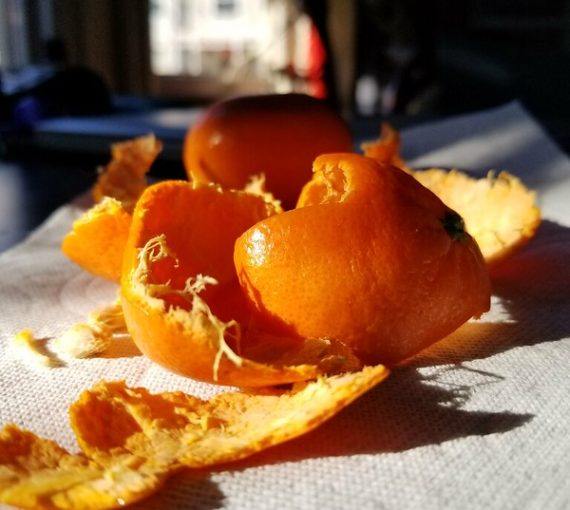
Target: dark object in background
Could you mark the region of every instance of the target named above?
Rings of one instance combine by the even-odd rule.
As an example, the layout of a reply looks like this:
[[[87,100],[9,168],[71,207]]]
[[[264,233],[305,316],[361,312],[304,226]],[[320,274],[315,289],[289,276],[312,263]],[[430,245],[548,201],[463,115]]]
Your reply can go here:
[[[64,42],[58,38],[51,38],[44,43],[45,63],[23,72],[15,78],[16,83],[12,85],[12,93],[5,93],[0,85],[0,120],[7,122],[17,129],[32,127],[37,121],[48,118],[66,116],[82,116],[106,114],[112,111],[112,99],[110,91],[98,73],[83,66],[68,66],[67,52]]]
[[[323,76],[326,92],[325,101],[334,109],[338,111],[338,99],[335,80],[334,77],[335,73],[334,64],[332,57],[331,45],[327,27],[328,7],[327,2],[320,0],[305,0],[301,2],[302,8],[309,16],[313,22],[322,43],[324,49],[325,55],[323,70]]]
[[[433,6],[431,2],[417,2],[406,0],[395,2],[388,0],[363,0],[358,2],[358,26],[356,103],[357,113],[365,115],[377,115],[412,114],[431,109],[435,93],[437,70],[435,40],[437,25],[433,15]]]
[[[42,119],[60,116],[76,116],[95,115],[109,113],[112,109],[111,94],[102,79],[94,72],[81,66],[57,71],[50,77],[28,90],[19,92],[15,97],[5,96],[5,99],[13,104],[11,120],[19,127],[27,127]]]

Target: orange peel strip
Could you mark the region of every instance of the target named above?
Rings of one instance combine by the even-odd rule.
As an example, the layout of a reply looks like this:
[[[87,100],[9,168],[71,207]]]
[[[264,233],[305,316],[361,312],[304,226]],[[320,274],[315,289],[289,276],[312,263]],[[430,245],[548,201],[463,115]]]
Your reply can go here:
[[[83,455],[72,455],[52,441],[40,438],[32,433],[21,429],[13,425],[8,425],[0,431],[0,502],[22,508],[35,509],[39,508],[76,509],[101,509],[118,508],[133,503],[150,495],[158,490],[169,473],[171,466],[160,465],[153,460],[147,459],[128,454],[112,456],[101,456],[96,460],[87,458]]]
[[[361,146],[364,156],[374,159],[380,163],[387,164],[391,164],[407,171],[409,170],[400,155],[400,147],[401,145],[399,132],[388,123],[384,121],[381,125],[380,135],[378,139],[362,143]]]
[[[220,394],[206,401],[179,392],[152,394],[142,388],[127,388],[123,382],[103,382],[83,393],[70,410],[71,422],[81,448],[89,456],[129,454],[145,458],[159,459],[161,463],[180,464],[187,467],[198,468],[234,461],[306,433],[317,427],[388,376],[388,369],[379,365],[348,374],[320,378],[278,395],[255,395],[238,392]]]
[[[71,260],[92,274],[114,281],[119,281],[121,272],[122,257],[127,241],[132,217],[118,200],[107,197],[86,212],[74,222],[72,230],[65,237],[61,247],[64,254]]]
[[[260,197],[240,191],[228,191],[212,185],[199,187],[180,181],[167,181],[148,188],[137,204],[125,254],[121,287],[123,310],[129,333],[141,351],[156,362],[178,373],[208,382],[245,387],[268,386],[314,379],[319,373],[360,368],[360,364],[332,340],[306,342],[302,339],[263,337],[249,328],[251,316],[237,278],[233,260],[233,249],[236,238],[252,225],[274,213],[276,209]],[[268,350],[273,350],[274,354],[268,356]],[[255,358],[248,352],[256,352]]]
[[[475,238],[487,263],[493,264],[503,260],[529,241],[535,234],[541,221],[541,213],[536,204],[536,193],[530,190],[516,177],[506,172],[502,172],[497,175],[490,171],[486,178],[476,179],[456,170],[449,171],[434,168],[421,171],[412,171],[413,176],[422,184],[438,196],[446,205],[455,210],[463,217],[467,232]]]
[[[101,382],[90,390],[84,391],[70,409],[71,424],[83,453],[74,456],[52,442],[10,424],[0,431],[0,502],[24,508],[99,509],[123,507],[146,497],[157,491],[168,476],[185,467],[200,468],[239,460],[313,430],[387,377],[389,371],[380,365],[352,373],[318,379],[278,395],[254,395],[242,393],[225,393],[205,401],[180,392],[153,394],[142,388],[129,388],[122,382]]]
[[[110,162],[101,172],[96,183],[93,188],[92,193],[95,203],[100,201],[105,197],[111,197],[119,200],[128,212],[132,211],[139,197],[147,186],[146,174],[162,149],[162,144],[152,134],[129,140],[111,145],[111,152],[112,158]]]

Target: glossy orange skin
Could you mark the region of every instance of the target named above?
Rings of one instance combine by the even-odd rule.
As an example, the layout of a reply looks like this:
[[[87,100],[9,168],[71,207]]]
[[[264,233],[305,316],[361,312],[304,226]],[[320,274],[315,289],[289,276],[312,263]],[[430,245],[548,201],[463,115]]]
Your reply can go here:
[[[345,342],[366,363],[396,364],[450,333],[470,318],[488,310],[490,305],[490,282],[484,261],[477,245],[467,233],[449,233],[442,220],[458,217],[432,193],[403,171],[354,154],[333,154],[319,157],[314,163],[315,176],[302,192],[297,209],[263,220],[248,230],[235,242],[234,259],[240,282],[266,328],[280,329],[305,337],[328,337]]]
[[[311,177],[312,162],[320,153],[352,151],[352,139],[349,129],[341,118],[324,103],[309,96],[298,94],[241,97],[220,102],[212,106],[203,117],[189,132],[185,141],[183,155],[184,164],[189,177],[198,182],[216,182],[227,188],[242,189],[252,176],[263,173],[266,178],[267,189],[283,202],[285,208],[293,208],[303,186]]]
[[[214,379],[213,368],[218,349],[208,329],[189,325],[168,315],[167,310],[173,308],[190,309],[190,304],[174,295],[165,295],[160,299],[165,305],[158,307],[147,299],[133,283],[131,277],[139,263],[138,252],[151,238],[164,234],[169,248],[179,261],[168,259],[153,263],[149,270],[149,283],[167,283],[174,289],[183,289],[185,280],[200,273],[213,277],[219,282],[200,293],[215,315],[225,321],[236,319],[244,328],[249,322],[249,311],[235,273],[232,251],[236,238],[248,228],[275,211],[259,197],[237,191],[224,191],[211,186],[195,189],[187,181],[164,181],[146,189],[135,207],[128,241],[125,247],[121,280],[121,301],[128,330],[137,347],[148,357],[168,369],[182,375],[209,382],[248,387],[282,384],[315,378],[318,373],[317,367],[308,365],[299,367],[273,366],[244,358],[242,366],[235,365],[224,356],[219,366],[218,377]]]
[[[122,258],[129,233],[132,217],[120,204],[115,203],[96,214],[86,213],[80,220],[75,222],[71,231],[65,235],[61,248],[63,253],[71,260],[90,273],[116,282],[120,281]]]

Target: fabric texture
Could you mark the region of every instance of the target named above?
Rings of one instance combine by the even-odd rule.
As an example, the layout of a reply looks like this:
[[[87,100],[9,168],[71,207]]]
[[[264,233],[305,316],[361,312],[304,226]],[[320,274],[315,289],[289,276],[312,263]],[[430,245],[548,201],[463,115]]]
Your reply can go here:
[[[570,506],[570,379],[567,372],[570,348],[570,162],[521,106],[514,103],[499,108],[416,127],[403,132],[403,154],[414,167],[458,167],[483,176],[488,169],[509,170],[538,191],[544,219],[536,238],[497,272],[492,310],[479,321],[469,323],[447,339],[392,374],[390,378],[319,429],[306,436],[235,464],[204,473],[186,473],[172,479],[158,495],[133,507],[148,509],[180,508],[281,509],[562,509]],[[84,317],[88,311],[115,298],[116,286],[86,274],[66,259],[59,250],[61,239],[85,205],[80,201],[60,208],[23,243],[0,256],[0,424],[12,422],[78,451],[68,424],[67,408],[81,392],[101,379],[125,379],[129,385],[141,385],[153,391],[181,390],[204,398],[221,389],[174,375],[142,357],[129,340],[118,342],[104,357],[72,362],[65,367],[40,371],[30,370],[15,359],[7,347],[10,336],[27,326],[40,337],[53,337]]]

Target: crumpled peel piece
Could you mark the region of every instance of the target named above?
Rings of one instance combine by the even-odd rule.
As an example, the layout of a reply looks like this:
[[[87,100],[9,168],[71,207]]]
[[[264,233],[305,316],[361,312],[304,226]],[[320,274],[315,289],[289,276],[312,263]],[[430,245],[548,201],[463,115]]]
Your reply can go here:
[[[111,145],[111,152],[112,158],[108,165],[101,170],[97,181],[93,188],[92,192],[95,202],[99,202],[105,197],[112,197],[121,202],[126,211],[132,212],[137,200],[147,186],[146,175],[162,148],[162,143],[152,134],[147,135]]]
[[[52,441],[43,439],[28,431],[23,430],[13,425],[7,425],[0,432],[0,502],[22,508],[33,508],[87,510],[119,508],[144,498],[157,491],[172,470],[171,466],[161,466],[148,459],[144,459],[128,454],[112,456],[100,456],[97,460],[88,458],[83,455],[72,455]]]
[[[49,355],[41,349],[37,339],[34,336],[33,332],[29,329],[24,329],[17,333],[12,339],[11,347],[17,357],[28,366],[41,369],[46,368],[53,368],[61,366],[61,362],[55,357]]]
[[[540,209],[536,206],[536,193],[530,190],[516,177],[506,172],[501,172],[497,175],[490,171],[486,178],[476,179],[456,170],[448,171],[434,168],[426,170],[411,172],[416,179],[440,198],[446,205],[459,213],[463,218],[467,231],[476,240],[487,263],[493,264],[503,260],[530,240],[535,234],[541,221]]]
[[[161,235],[149,239],[143,248],[137,251],[137,266],[124,279],[122,288],[123,296],[123,307],[127,324],[132,337],[144,353],[149,342],[139,340],[147,335],[161,338],[162,352],[148,356],[169,367],[169,360],[162,361],[166,348],[170,349],[173,356],[184,356],[185,362],[192,363],[192,377],[210,382],[243,387],[259,387],[303,381],[313,379],[319,374],[331,371],[336,373],[361,368],[355,357],[332,341],[322,342],[321,349],[304,349],[303,344],[297,349],[285,350],[272,359],[256,361],[241,354],[242,327],[235,321],[224,322],[217,317],[199,294],[207,284],[212,284],[216,280],[200,275],[189,277],[183,290],[172,289],[168,283],[151,283],[153,265],[169,259],[176,265],[178,261],[167,245],[166,236]],[[161,297],[177,295],[190,304],[189,309],[168,305]],[[230,347],[229,339],[236,348]]]
[[[117,199],[106,197],[75,221],[71,231],[66,234],[62,243],[62,251],[68,258],[90,273],[114,281],[118,281],[121,273],[122,256],[126,245],[132,219],[131,215]]]
[[[220,394],[207,401],[179,392],[152,394],[143,388],[129,388],[122,382],[101,382],[90,390],[84,391],[70,409],[71,424],[83,453],[73,456],[55,443],[8,424],[0,433],[0,502],[24,508],[100,509],[127,506],[156,492],[167,477],[185,467],[201,468],[238,460],[313,430],[387,377],[389,371],[381,365],[338,376],[322,377],[313,382],[296,384],[292,391],[266,395],[235,393]]]
[[[89,313],[86,323],[79,323],[74,325],[53,341],[52,346],[55,352],[59,355],[66,358],[85,358],[94,356],[105,352],[111,347],[116,335],[126,334],[126,326],[119,299],[112,304]]]
[[[160,459],[161,463],[172,462],[195,468],[234,461],[306,433],[333,416],[365,392],[387,377],[388,371],[384,366],[367,367],[360,371],[337,376],[321,377],[314,381],[297,385],[293,391],[275,395],[255,395],[237,392],[219,394],[206,402],[180,392],[152,394],[143,388],[129,388],[122,382],[101,382],[92,389],[84,392],[70,410],[71,422],[81,448],[89,456],[117,453],[129,453],[137,456]]]

